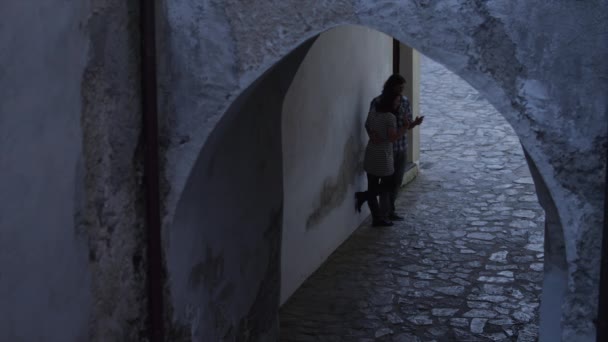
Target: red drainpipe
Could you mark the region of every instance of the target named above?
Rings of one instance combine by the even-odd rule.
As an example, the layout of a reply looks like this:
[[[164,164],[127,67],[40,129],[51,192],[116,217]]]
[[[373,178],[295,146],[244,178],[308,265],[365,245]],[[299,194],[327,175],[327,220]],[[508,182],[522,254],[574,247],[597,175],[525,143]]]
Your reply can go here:
[[[400,46],[401,44],[399,40],[393,38],[393,74],[399,74],[400,72]]]
[[[155,26],[155,1],[140,0],[141,69],[141,89],[144,147],[144,177],[146,212],[147,240],[147,254],[148,318],[149,342],[160,342],[164,341],[163,310],[162,261],[161,228],[160,210],[158,132],[157,97]]]

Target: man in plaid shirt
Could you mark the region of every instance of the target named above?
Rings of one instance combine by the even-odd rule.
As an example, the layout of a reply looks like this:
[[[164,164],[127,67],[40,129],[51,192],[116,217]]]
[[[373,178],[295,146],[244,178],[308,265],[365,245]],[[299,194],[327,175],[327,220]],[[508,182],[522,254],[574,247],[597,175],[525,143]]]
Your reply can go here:
[[[390,210],[389,219],[395,221],[400,221],[404,219],[396,213],[395,202],[404,177],[406,162],[407,140],[407,133],[393,143],[394,172],[391,186],[392,190],[390,194]],[[409,129],[421,124],[423,120],[423,116],[413,119],[410,103],[406,96],[402,96],[402,101],[397,113],[392,113],[396,116],[397,122],[397,130],[405,126]],[[394,73],[385,83],[381,95],[373,99],[370,105],[370,112],[376,111],[376,105],[381,97],[386,94],[402,94],[407,80],[400,75]],[[376,135],[366,126],[367,133],[373,142]]]

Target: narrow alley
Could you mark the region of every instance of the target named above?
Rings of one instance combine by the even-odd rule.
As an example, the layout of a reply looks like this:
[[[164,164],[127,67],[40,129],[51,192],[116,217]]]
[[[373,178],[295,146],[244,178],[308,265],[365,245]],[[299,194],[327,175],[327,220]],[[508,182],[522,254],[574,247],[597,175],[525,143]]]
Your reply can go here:
[[[501,115],[467,83],[431,59],[423,58],[421,65],[421,113],[426,117],[421,129],[421,171],[417,178],[403,189],[399,202],[400,211],[407,219],[389,228],[371,228],[369,219],[312,275],[281,309],[281,341],[394,341],[405,342],[428,341],[536,341],[538,326],[538,311],[543,265],[543,212],[537,201],[533,184],[517,136]]]

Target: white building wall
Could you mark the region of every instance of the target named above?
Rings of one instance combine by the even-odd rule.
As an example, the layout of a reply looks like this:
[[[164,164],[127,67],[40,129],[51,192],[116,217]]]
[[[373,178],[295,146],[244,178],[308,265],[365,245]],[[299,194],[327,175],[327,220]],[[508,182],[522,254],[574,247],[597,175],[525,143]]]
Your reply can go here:
[[[360,214],[354,211],[354,192],[365,189],[366,181],[361,165],[366,138],[363,126],[371,99],[379,94],[384,82],[392,72],[392,38],[377,31],[357,26],[342,26],[322,34],[313,45],[301,65],[288,91],[283,105],[282,126],[284,194],[284,208],[282,242],[281,305],[358,226],[369,213],[367,209]]]

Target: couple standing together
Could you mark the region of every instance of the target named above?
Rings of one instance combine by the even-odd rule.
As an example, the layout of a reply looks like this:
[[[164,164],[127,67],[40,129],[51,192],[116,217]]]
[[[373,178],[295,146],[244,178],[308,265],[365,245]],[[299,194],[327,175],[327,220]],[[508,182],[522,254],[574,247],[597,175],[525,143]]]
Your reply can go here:
[[[367,173],[368,191],[355,193],[357,212],[367,201],[372,215],[374,227],[393,226],[392,221],[399,221],[404,219],[395,212],[395,202],[405,173],[407,142],[407,131],[422,123],[422,116],[412,120],[411,106],[408,99],[402,95],[406,81],[400,74],[393,74],[385,83],[381,95],[372,100],[365,125],[369,140],[365,150],[364,169]]]

